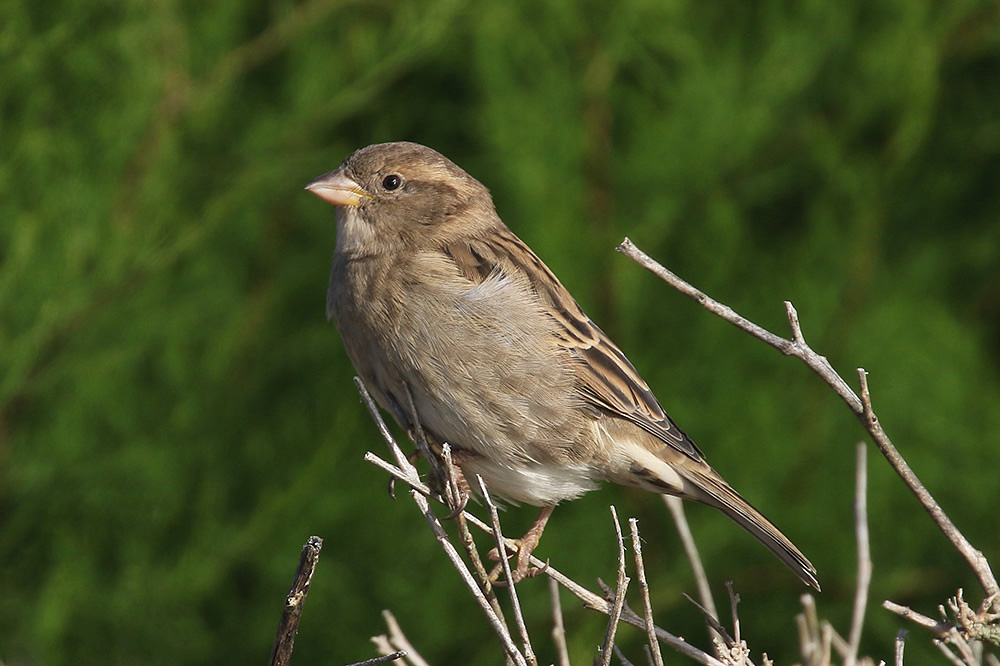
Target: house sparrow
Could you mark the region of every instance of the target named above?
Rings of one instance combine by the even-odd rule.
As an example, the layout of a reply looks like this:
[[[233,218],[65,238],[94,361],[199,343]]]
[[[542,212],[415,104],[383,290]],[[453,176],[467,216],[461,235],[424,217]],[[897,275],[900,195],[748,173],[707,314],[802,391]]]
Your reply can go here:
[[[376,401],[410,432],[418,423],[430,441],[449,444],[464,475],[481,475],[490,490],[512,501],[543,507],[538,520],[520,544],[516,578],[528,574],[528,558],[555,504],[578,497],[605,481],[698,501],[716,507],[758,539],[806,583],[819,590],[814,567],[789,539],[747,502],[707,464],[701,451],[667,414],[624,354],[590,319],[545,264],[499,218],[487,188],[437,151],[412,142],[370,145],[353,153],[336,169],[312,181],[306,189],[336,206],[336,243],[327,299],[327,315],[336,322],[348,355]]]

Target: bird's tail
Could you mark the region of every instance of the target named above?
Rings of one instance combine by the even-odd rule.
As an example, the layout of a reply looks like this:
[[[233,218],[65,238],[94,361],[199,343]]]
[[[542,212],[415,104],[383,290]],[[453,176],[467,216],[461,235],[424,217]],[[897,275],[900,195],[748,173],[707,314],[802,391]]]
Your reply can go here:
[[[802,553],[778,528],[741,496],[713,470],[707,466],[705,470],[693,470],[689,468],[680,470],[683,477],[700,491],[687,496],[719,509],[756,538],[792,570],[802,581],[820,591],[820,586],[816,577],[816,569]],[[686,490],[690,491],[691,487],[686,484]]]

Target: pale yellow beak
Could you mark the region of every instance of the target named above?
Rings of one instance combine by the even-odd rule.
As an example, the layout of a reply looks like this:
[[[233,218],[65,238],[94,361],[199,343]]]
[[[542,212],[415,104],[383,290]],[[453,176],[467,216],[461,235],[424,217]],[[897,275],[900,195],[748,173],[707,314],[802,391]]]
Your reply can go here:
[[[345,175],[342,169],[338,168],[319,177],[307,185],[305,189],[318,196],[329,203],[339,206],[358,206],[365,198],[371,198],[371,195],[364,191],[358,183]]]

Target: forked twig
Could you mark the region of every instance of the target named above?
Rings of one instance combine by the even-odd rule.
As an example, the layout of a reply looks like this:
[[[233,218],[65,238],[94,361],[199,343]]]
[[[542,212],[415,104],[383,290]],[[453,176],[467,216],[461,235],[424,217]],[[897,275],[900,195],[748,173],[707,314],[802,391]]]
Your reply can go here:
[[[381,659],[390,660],[405,657],[407,662],[413,666],[429,666],[412,645],[404,633],[392,612],[388,610],[383,610],[382,615],[388,630],[388,634],[371,638],[378,650],[382,654]]]
[[[584,608],[607,614],[611,613],[612,605],[610,601],[581,585],[561,572],[549,563],[532,556],[529,562],[544,571],[545,575],[553,579],[583,602]],[[655,627],[656,636],[661,642],[698,663],[707,666],[723,666],[719,660],[688,643],[679,637],[659,627]],[[413,482],[409,481],[409,473],[405,472],[371,452],[366,452],[364,459],[387,472],[394,477],[411,485],[414,491],[422,496],[436,498],[445,503],[419,480]],[[626,607],[622,611],[621,620],[639,629],[645,629],[644,620]],[[466,511],[465,515],[470,524],[487,533],[493,532],[489,526],[472,514]],[[504,539],[510,549],[516,548],[516,542],[511,539]]]
[[[363,399],[378,427],[401,467],[388,462],[369,451],[365,454],[364,459],[411,486],[413,498],[434,498],[446,503],[420,480],[416,470],[399,448],[360,379],[354,378]],[[608,614],[612,612],[612,603],[571,579],[549,563],[532,556],[529,562],[544,571],[545,575],[554,580],[583,602],[585,608]],[[724,666],[719,660],[660,627],[655,627],[655,632],[659,641],[696,662],[708,666]],[[621,620],[640,629],[645,629],[644,620],[626,607],[621,612]],[[492,528],[469,512],[465,510],[464,515],[470,524],[487,533],[492,533]],[[516,542],[511,539],[504,539],[510,549],[516,549]]]
[[[450,541],[447,533],[431,509],[426,494],[414,487],[414,483],[421,485],[417,471],[402,453],[385,424],[378,409],[360,378],[355,378],[365,404],[397,459],[403,471],[404,478],[412,487],[410,494],[438,542],[477,603],[483,611],[500,640],[506,654],[517,666],[527,666],[525,658],[517,648],[505,624],[493,610],[487,598],[457,551]],[[411,483],[410,478],[416,480]]]
[[[969,542],[953,523],[902,457],[882,428],[872,408],[865,371],[859,368],[862,397],[858,396],[834,369],[827,359],[811,349],[804,339],[796,310],[789,301],[784,302],[792,334],[791,340],[780,337],[746,319],[727,306],[716,301],[677,276],[654,260],[625,238],[617,249],[713,313],[786,354],[798,358],[827,382],[841,397],[859,419],[891,466],[917,498],[941,530],[966,560],[979,580],[988,598],[1000,593],[1000,588],[985,556]]]

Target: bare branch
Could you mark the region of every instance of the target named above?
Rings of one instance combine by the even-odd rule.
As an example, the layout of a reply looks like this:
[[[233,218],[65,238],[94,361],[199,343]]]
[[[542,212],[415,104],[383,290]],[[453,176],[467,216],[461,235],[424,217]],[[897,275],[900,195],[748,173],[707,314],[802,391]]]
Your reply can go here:
[[[804,611],[796,616],[796,623],[799,631],[800,647],[800,654],[806,664],[821,663],[824,659],[822,649],[819,625],[814,598],[809,594],[803,594],[800,599]]]
[[[608,600],[586,588],[564,574],[549,563],[532,556],[530,560],[532,564],[544,570],[545,574],[582,601],[585,608],[609,615],[613,606]],[[656,636],[661,642],[698,663],[707,666],[723,666],[719,660],[660,627],[655,627]],[[394,477],[411,485],[414,491],[426,497],[434,497],[442,501],[424,484],[419,480],[411,481],[410,473],[400,469],[371,452],[366,452],[364,459],[384,470]],[[626,607],[622,612],[621,620],[640,629],[646,628],[643,619]],[[492,533],[491,527],[467,511],[463,514],[470,524],[487,533]],[[505,542],[510,549],[516,548],[516,541],[507,538]],[[412,466],[403,456],[403,462],[412,469]]]
[[[408,654],[403,650],[398,650],[380,656],[351,664],[348,666],[376,666],[405,657]]]
[[[446,492],[449,482],[442,467],[442,462],[438,456],[434,455],[424,433],[408,383],[403,382],[410,420],[413,430],[411,436],[420,454],[427,462],[431,471],[432,486],[436,485]]]
[[[725,655],[724,662],[728,664],[732,664],[736,666],[754,666],[749,656],[750,652],[746,642],[741,637],[741,631],[737,608],[740,600],[739,595],[735,592],[731,581],[727,581],[726,585],[730,600],[732,622],[733,622],[733,641],[728,645],[729,649]]]
[[[954,666],[968,666],[956,655],[952,652],[945,641],[936,638],[933,643]]]
[[[623,666],[635,666],[624,654],[617,644],[614,647],[614,653],[618,658]]]
[[[643,603],[645,627],[647,632],[648,642],[651,652],[654,666],[663,666],[663,658],[655,634],[651,603],[641,550],[641,543],[636,518],[630,518],[629,522],[635,562],[641,597]]]
[[[525,658],[517,649],[505,624],[493,610],[489,601],[449,539],[448,535],[430,507],[427,498],[431,493],[420,481],[416,470],[399,448],[387,427],[365,386],[362,380],[356,376],[355,380],[364,401],[384,438],[397,459],[400,469],[401,478],[413,487],[410,493],[439,544],[491,624],[497,634],[508,657],[519,666],[527,666]],[[416,420],[416,413],[412,411],[415,421],[415,429],[419,434],[422,430]],[[365,458],[375,457],[368,454]],[[392,467],[387,463],[383,462],[385,466]]]
[[[856,449],[855,525],[857,546],[857,581],[851,627],[848,641],[849,651],[845,659],[846,666],[852,666],[856,663],[868,599],[868,594],[872,573],[867,515],[867,482],[866,447],[863,442],[858,442]]]
[[[882,603],[883,608],[915,623],[929,629],[939,636],[944,636],[954,627],[950,623],[942,621],[938,621],[902,605],[887,600]]]
[[[718,622],[718,613],[705,570],[687,520],[682,499],[669,495],[662,495],[663,499],[671,514],[693,573],[701,605],[702,611]],[[722,634],[718,633],[709,622],[709,638],[714,642],[722,639]]]
[[[712,299],[662,266],[636,247],[629,239],[625,238],[617,249],[713,313],[786,354],[798,358],[827,382],[841,397],[860,420],[886,459],[918,499],[941,530],[966,560],[978,578],[987,596],[992,596],[1000,592],[1000,588],[987,560],[964,536],[951,521],[898,452],[882,428],[872,409],[864,371],[860,369],[862,398],[858,397],[831,365],[826,358],[816,353],[806,344],[795,309],[789,301],[785,303],[793,340],[782,338],[751,322],[728,307]]]
[[[286,601],[273,647],[270,662],[271,666],[285,666],[289,664],[304,604],[319,557],[324,539],[317,536],[311,536],[303,547],[290,591],[286,597]]]
[[[566,641],[565,627],[564,623],[558,583],[553,578],[549,578],[548,582],[553,616],[553,626],[551,635],[556,648],[559,666],[570,666],[568,647]]]
[[[444,503],[453,511],[450,515],[454,517],[459,531],[459,539],[474,570],[476,577],[494,612],[501,622],[506,625],[506,621],[490,577],[483,562],[468,525],[467,515],[464,510],[468,494],[463,495],[458,479],[461,474],[454,464],[450,445],[446,443],[442,445],[442,455],[449,496]]]
[[[626,574],[624,541],[620,524],[615,507],[610,506],[618,544],[618,577],[604,642],[601,647],[599,661],[595,662],[601,666],[609,666],[613,651],[614,641],[625,600],[626,592],[629,580]]]
[[[415,467],[409,462],[408,458],[399,447],[388,428],[375,403],[361,378],[356,376],[354,381],[363,401],[378,429],[394,457],[399,470],[404,475],[399,478],[413,486],[415,484],[422,485],[419,478],[419,474]],[[430,495],[428,490],[424,495]]]
[[[476,475],[480,491],[490,513],[493,534],[497,547],[497,551],[507,584],[516,625],[520,633],[524,650],[524,656],[530,666],[537,665],[537,660],[533,652],[516,589],[516,582],[511,572],[509,560],[505,553],[506,547],[505,540],[500,523],[498,510],[489,493],[485,483],[480,475]]]
[[[904,629],[900,629],[896,636],[895,645],[895,666],[903,666],[904,649],[905,639],[908,632]]]
[[[718,619],[699,603],[689,595],[684,592],[684,597],[691,603],[701,612],[713,635],[715,636],[714,641],[719,645],[728,648],[732,647],[735,643],[735,641]]]
[[[415,649],[405,635],[392,612],[388,610],[383,610],[382,615],[388,629],[388,636],[373,638],[377,645],[383,642],[378,639],[384,638],[389,647],[398,650],[396,654],[403,653],[398,656],[406,656],[406,661],[415,666],[430,666]],[[382,646],[380,650],[386,650]]]

